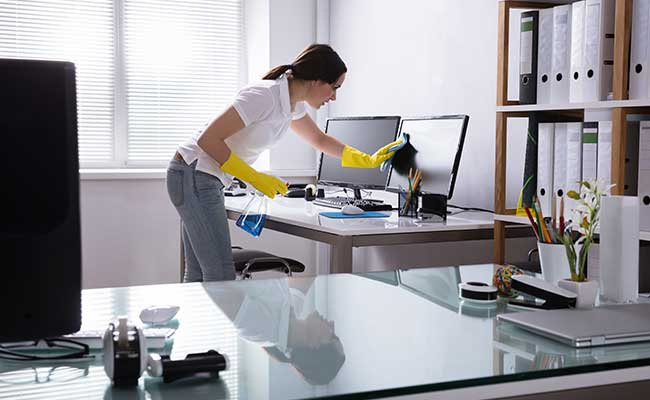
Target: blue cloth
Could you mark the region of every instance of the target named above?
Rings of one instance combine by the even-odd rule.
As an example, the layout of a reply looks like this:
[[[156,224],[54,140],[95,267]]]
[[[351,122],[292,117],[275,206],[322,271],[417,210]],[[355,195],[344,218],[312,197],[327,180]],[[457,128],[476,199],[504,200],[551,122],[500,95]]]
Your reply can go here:
[[[235,280],[235,274],[227,216],[225,208],[222,182],[215,176],[196,170],[196,161],[189,166],[183,161],[171,160],[167,170],[167,188],[170,199],[180,216],[182,223],[182,234],[185,258],[185,269],[184,282]]]
[[[321,212],[318,214],[330,218],[336,218],[340,219],[347,218],[367,218],[388,217],[389,214],[373,211],[365,211],[360,214],[344,214],[341,212]]]
[[[395,145],[389,148],[387,152],[393,152],[390,158],[389,158],[382,163],[380,167],[380,171],[385,171],[390,165],[393,158],[395,154],[405,146],[409,141],[409,133],[403,132],[397,140],[401,140],[401,143]]]

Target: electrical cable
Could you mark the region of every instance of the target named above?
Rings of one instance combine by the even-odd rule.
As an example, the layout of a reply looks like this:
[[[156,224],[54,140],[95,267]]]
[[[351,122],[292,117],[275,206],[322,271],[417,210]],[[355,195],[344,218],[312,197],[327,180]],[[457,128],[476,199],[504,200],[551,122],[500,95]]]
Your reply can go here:
[[[486,212],[494,214],[494,211],[492,210],[480,208],[472,207],[464,207],[451,204],[448,203],[447,205],[448,207],[460,209],[466,211],[477,211]]]

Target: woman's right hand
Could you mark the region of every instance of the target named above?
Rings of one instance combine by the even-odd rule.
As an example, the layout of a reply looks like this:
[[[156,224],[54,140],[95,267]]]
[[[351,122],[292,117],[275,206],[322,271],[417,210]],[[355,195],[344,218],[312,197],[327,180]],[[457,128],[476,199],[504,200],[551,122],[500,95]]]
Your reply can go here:
[[[261,192],[268,197],[272,199],[279,193],[280,195],[284,195],[288,190],[286,183],[276,177],[272,175],[256,171],[256,174],[253,175],[249,181],[257,190]]]

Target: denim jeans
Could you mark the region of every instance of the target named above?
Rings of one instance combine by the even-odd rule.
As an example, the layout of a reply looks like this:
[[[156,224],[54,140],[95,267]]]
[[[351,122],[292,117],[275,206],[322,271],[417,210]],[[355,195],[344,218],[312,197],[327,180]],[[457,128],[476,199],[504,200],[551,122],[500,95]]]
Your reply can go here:
[[[185,256],[185,267],[184,282],[235,280],[235,275],[227,217],[224,203],[223,184],[216,176],[195,170],[196,162],[189,165],[182,161],[172,160],[167,168],[167,188],[170,199],[181,217],[182,233],[182,239]]]

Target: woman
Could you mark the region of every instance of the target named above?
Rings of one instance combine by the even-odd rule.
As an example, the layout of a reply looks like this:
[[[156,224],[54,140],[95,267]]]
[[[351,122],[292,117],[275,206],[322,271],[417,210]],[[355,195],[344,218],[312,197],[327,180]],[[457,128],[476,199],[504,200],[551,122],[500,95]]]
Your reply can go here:
[[[227,219],[224,203],[223,188],[231,183],[232,177],[237,177],[270,198],[287,193],[286,183],[276,177],[257,171],[250,166],[262,152],[278,142],[290,126],[299,136],[312,146],[328,155],[341,158],[344,167],[376,168],[393,154],[387,150],[396,143],[387,144],[371,156],[344,144],[322,132],[306,112],[304,102],[316,110],[329,101],[336,100],[336,93],[344,81],[347,68],[336,52],[329,45],[313,44],[304,49],[291,64],[279,66],[268,72],[261,81],[255,82],[241,89],[233,103],[201,132],[180,145],[167,171],[167,186],[170,197],[182,220],[182,233],[185,258],[185,282],[223,280],[233,280],[235,276]]]

